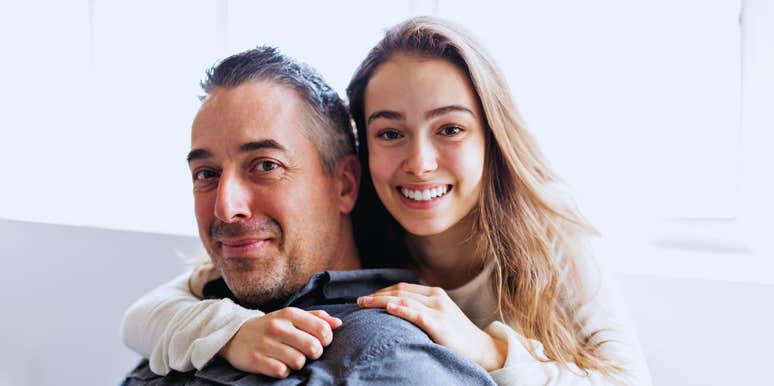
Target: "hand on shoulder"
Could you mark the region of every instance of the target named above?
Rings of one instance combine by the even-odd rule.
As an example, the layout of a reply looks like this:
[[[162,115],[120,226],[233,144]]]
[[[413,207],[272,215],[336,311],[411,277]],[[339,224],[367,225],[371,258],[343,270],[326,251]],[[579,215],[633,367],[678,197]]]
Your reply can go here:
[[[507,354],[507,344],[493,337],[479,328],[467,317],[442,288],[406,283],[399,283],[358,299],[358,306],[368,308],[384,308],[389,313],[404,319],[416,325],[428,334],[433,341],[454,351],[461,355],[470,359],[489,372],[500,368],[504,365]]]
[[[332,341],[333,331],[341,325],[342,321],[321,310],[306,311],[293,307],[287,307],[259,317],[251,318],[243,324],[234,336],[218,353],[234,367],[245,372],[255,373],[277,378],[288,377],[290,370],[300,370],[305,364],[307,359],[317,359],[322,355],[323,351]]]

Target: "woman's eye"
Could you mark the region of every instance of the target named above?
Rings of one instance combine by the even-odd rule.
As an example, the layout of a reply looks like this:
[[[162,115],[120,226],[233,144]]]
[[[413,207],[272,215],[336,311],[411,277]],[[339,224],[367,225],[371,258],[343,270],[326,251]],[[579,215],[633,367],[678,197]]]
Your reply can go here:
[[[377,132],[377,137],[382,139],[389,140],[394,140],[399,139],[403,137],[402,134],[395,130],[384,130],[378,133]]]
[[[280,165],[277,163],[272,161],[266,160],[259,162],[256,166],[257,169],[264,172],[268,172],[278,168]]]
[[[438,134],[446,136],[453,136],[463,131],[463,129],[457,126],[444,126],[438,133]]]

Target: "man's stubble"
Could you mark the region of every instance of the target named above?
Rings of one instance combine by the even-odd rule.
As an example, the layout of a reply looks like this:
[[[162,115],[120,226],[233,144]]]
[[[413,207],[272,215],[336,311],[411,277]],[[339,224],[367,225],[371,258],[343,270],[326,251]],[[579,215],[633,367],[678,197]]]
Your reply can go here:
[[[210,229],[211,240],[216,240],[222,237],[238,238],[243,237],[271,237],[272,246],[277,249],[271,254],[257,258],[253,257],[224,257],[212,248],[208,248],[214,264],[239,303],[248,307],[256,307],[263,304],[284,300],[301,288],[305,282],[299,280],[301,268],[297,266],[302,260],[288,255],[284,247],[284,234],[279,224],[272,219],[259,219],[232,223],[216,221]]]

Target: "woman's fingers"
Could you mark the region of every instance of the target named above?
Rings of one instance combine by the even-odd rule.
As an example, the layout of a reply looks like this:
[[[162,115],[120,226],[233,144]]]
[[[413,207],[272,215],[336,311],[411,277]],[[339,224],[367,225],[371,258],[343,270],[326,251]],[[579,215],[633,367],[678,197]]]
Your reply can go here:
[[[267,352],[264,357],[278,361],[287,366],[287,368],[294,370],[300,370],[305,364],[308,356],[306,355],[292,346],[285,343],[284,342],[272,341],[267,348]]]
[[[329,324],[331,329],[336,329],[342,325],[341,319],[331,316],[327,312],[323,310],[312,310],[308,312],[324,320]]]
[[[374,295],[379,294],[385,292],[395,291],[410,292],[423,295],[428,296],[440,295],[441,293],[445,293],[442,288],[436,287],[432,287],[411,283],[401,282],[388,287],[387,287],[375,292]]]
[[[416,292],[396,289],[391,290],[385,289],[370,295],[358,298],[358,304],[362,307],[384,307],[385,303],[378,300],[383,297],[392,298],[401,298],[412,299],[431,309],[439,311],[443,311],[454,307],[449,307],[453,302],[443,290],[437,291],[428,286],[430,295],[421,294]]]
[[[435,324],[429,314],[429,310],[423,307],[419,308],[404,305],[396,303],[388,303],[385,308],[388,313],[406,320],[416,325],[432,337],[435,335]]]
[[[399,291],[385,291],[387,292],[376,293],[372,295],[364,296],[358,298],[357,303],[359,306],[369,308],[384,308],[389,303],[397,303],[402,300],[409,301],[409,300],[428,306],[431,301],[428,297],[416,293]]]
[[[361,307],[368,308],[384,308],[389,313],[402,318],[418,326],[432,336],[435,324],[432,320],[432,316],[435,312],[420,301],[408,296],[396,297],[398,296],[383,296],[371,296],[358,299],[358,303]],[[412,294],[416,297],[421,295]]]
[[[324,345],[327,346],[332,341],[332,333],[330,327],[326,321],[313,315],[306,311],[290,308],[286,308],[280,318],[270,321],[266,328],[266,334],[273,337],[281,343],[289,346],[299,351],[311,359],[318,359],[322,354]]]
[[[302,360],[302,367],[306,360],[304,354],[280,341],[279,336],[292,335],[300,332],[288,320],[280,318],[274,313],[250,319],[239,329],[237,333],[222,349],[219,353],[233,366],[244,371],[261,374],[277,378],[285,378],[289,373],[289,368],[296,366]]]
[[[330,344],[333,338],[332,330],[341,326],[341,320],[331,316],[323,310],[307,311],[292,307],[287,307],[259,317],[252,318],[245,322],[219,353],[233,366],[243,371],[262,374],[277,378],[288,377],[289,371],[302,368],[308,359],[318,359],[323,353],[324,347]]]
[[[413,323],[427,333],[433,341],[471,359],[486,369],[491,370],[502,367],[502,344],[494,344],[494,339],[474,324],[451,299],[443,289],[407,283],[401,283],[381,289],[368,296],[359,297],[357,302],[360,307],[377,308],[383,308],[389,313]]]
[[[284,378],[288,376],[290,369],[284,362],[270,357],[261,355],[249,362],[249,367],[239,369],[252,373],[261,374],[275,378]]]
[[[315,313],[310,312],[293,308],[287,308],[293,313],[289,318],[295,327],[315,337],[322,345],[327,347],[333,339],[332,331],[333,329],[332,324],[340,324],[341,320],[332,320],[338,318],[333,318],[323,311],[318,311]],[[326,317],[320,317],[316,315],[323,315]]]

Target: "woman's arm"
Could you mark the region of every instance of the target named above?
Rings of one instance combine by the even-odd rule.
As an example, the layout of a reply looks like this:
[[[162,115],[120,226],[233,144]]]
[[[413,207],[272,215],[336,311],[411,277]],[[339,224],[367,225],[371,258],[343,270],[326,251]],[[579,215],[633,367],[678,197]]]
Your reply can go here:
[[[532,357],[527,349],[528,345],[532,345],[540,358],[546,360],[542,344],[535,340],[527,339],[502,322],[494,322],[485,330],[492,336],[507,343],[508,351],[504,367],[489,373],[499,385],[608,385],[651,386],[651,379],[640,344],[626,306],[612,278],[594,264],[592,260],[578,262],[578,272],[581,279],[590,291],[590,299],[579,306],[575,319],[584,326],[584,331],[588,333],[602,330],[592,338],[597,342],[604,342],[601,347],[602,352],[612,361],[624,369],[613,378],[596,371],[589,371],[587,377],[574,365],[564,366],[556,362],[543,362]]]
[[[210,300],[200,300],[191,293],[188,282],[193,272],[186,272],[167,283],[153,290],[132,304],[126,312],[122,321],[121,334],[124,344],[141,355],[149,359],[151,370],[155,373],[163,375],[172,370],[187,371],[204,367],[229,341],[249,318],[262,316],[264,313],[258,310],[248,310],[233,303],[230,299]]]
[[[250,310],[233,303],[230,299],[202,300],[192,294],[202,295],[203,285],[219,276],[211,264],[206,264],[155,289],[130,306],[124,316],[121,329],[122,339],[127,346],[149,359],[150,370],[157,374],[165,375],[172,369],[183,372],[203,368],[218,353],[233,366],[246,372],[261,374],[277,378],[286,377],[291,369],[300,369],[306,362],[306,358],[317,359],[332,340],[332,331],[341,325],[341,321],[321,310],[305,311],[295,308],[285,308],[266,314],[258,310]]]

